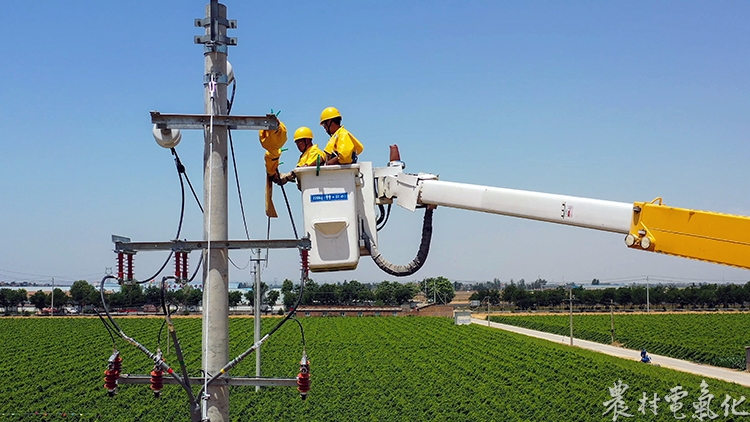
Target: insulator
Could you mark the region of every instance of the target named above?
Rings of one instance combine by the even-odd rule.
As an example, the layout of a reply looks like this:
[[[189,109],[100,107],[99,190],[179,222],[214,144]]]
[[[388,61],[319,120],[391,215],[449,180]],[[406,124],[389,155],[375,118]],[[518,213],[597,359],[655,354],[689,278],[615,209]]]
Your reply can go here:
[[[126,254],[128,255],[127,260],[127,280],[131,282],[134,278],[134,273],[133,258],[134,254],[130,253],[132,254]]]
[[[155,397],[158,398],[163,387],[163,371],[157,367],[155,367],[150,374],[151,375],[150,382],[151,383],[150,387],[153,391]]]
[[[298,390],[300,394],[301,399],[305,400],[310,389],[311,382],[310,377],[310,368],[309,361],[305,352],[302,357],[300,364],[300,371],[297,376],[297,380]]]
[[[175,271],[174,275],[178,280],[182,278],[181,271],[181,260],[182,256],[180,252],[176,252],[174,255],[175,265]]]
[[[118,280],[122,281],[124,277],[124,254],[123,252],[119,252],[117,258],[117,265],[118,273],[117,271],[118,276]]]
[[[120,356],[118,352],[116,352],[116,356],[115,359],[110,361],[110,369],[111,369],[115,370],[118,374],[121,373],[122,363],[123,360],[121,356]]]
[[[119,375],[120,373],[113,370],[108,369],[104,371],[104,386],[107,390],[110,397],[115,396],[118,384]]]
[[[182,279],[186,281],[187,281],[189,277],[188,272],[188,253],[186,252],[182,252]]]
[[[308,275],[309,265],[309,251],[305,249],[301,249],[301,254],[302,268],[304,275],[306,279]]]
[[[115,350],[108,360],[108,368],[104,372],[104,386],[107,390],[110,397],[115,396],[118,384],[118,380],[121,372],[122,360],[123,360],[118,351]]]

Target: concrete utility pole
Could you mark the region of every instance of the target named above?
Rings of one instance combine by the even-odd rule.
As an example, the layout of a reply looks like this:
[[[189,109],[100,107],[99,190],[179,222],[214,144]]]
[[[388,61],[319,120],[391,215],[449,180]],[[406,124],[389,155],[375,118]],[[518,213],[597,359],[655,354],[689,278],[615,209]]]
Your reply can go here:
[[[255,260],[254,300],[254,340],[257,344],[261,337],[261,315],[262,309],[261,300],[262,296],[261,285],[261,249],[256,249],[257,258]],[[255,350],[256,360],[256,377],[261,377],[261,347]],[[260,390],[260,386],[256,386],[256,392]]]
[[[573,301],[573,297],[572,293],[573,285],[571,282],[570,289],[569,303],[570,315],[570,345],[573,346],[573,307],[572,309]]]
[[[615,341],[615,337],[614,318],[614,313],[613,300],[611,299],[610,309],[611,311],[611,343],[612,345]]]
[[[228,250],[224,248],[216,248],[212,246],[208,251],[204,273],[203,312],[203,367],[206,373],[217,374],[229,360],[228,339]],[[228,240],[227,161],[227,143],[228,135],[226,126],[211,126],[204,129],[204,203],[208,205],[204,218],[204,238],[210,243]],[[204,113],[213,116],[227,114],[227,48],[226,37],[227,21],[226,6],[219,4],[217,0],[212,0],[206,8],[206,15],[209,23],[206,27],[207,40],[204,50],[205,63],[204,86]],[[207,399],[204,403],[204,417],[208,417],[211,422],[223,422],[229,420],[229,391],[227,386],[220,383],[215,383],[207,387]]]

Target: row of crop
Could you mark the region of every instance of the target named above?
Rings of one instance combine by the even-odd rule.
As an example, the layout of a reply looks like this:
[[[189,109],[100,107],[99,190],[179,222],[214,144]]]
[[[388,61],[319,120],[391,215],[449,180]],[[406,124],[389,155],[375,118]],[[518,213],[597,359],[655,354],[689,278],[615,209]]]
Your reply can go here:
[[[612,340],[612,320],[614,319],[614,337],[616,342],[628,348],[637,349],[645,349],[653,353],[713,365],[739,369],[745,369],[745,356],[746,334],[750,328],[750,317],[746,314],[671,314],[627,315],[618,314],[613,316],[609,315],[577,315],[573,317],[574,337],[609,344]],[[569,336],[570,320],[568,316],[556,315],[522,316],[493,316],[492,321]]]
[[[302,402],[294,387],[265,388],[256,393],[252,387],[231,387],[230,411],[235,420],[529,420],[603,420],[604,402],[610,399],[608,390],[619,378],[632,387],[624,398],[633,412],[642,392],[665,394],[678,384],[690,391],[692,402],[696,399],[701,378],[589,352],[474,325],[458,326],[443,318],[311,318],[303,320],[313,382],[309,398]],[[161,399],[155,400],[146,385],[123,385],[115,398],[106,397],[101,377],[112,342],[97,319],[77,319],[65,323],[62,319],[0,320],[0,332],[13,334],[14,348],[32,357],[33,367],[23,371],[23,377],[0,385],[4,400],[0,405],[0,414],[46,412],[50,415],[81,413],[102,415],[101,420],[186,420],[188,416],[185,394],[176,385],[165,386]],[[297,373],[301,347],[298,324],[290,323],[281,328],[262,349],[264,376],[291,377]],[[191,372],[198,373],[200,362],[201,319],[175,319]],[[127,332],[155,350],[160,321],[156,319],[122,319],[120,324]],[[230,319],[231,357],[252,344],[252,319]],[[124,372],[145,373],[153,364],[132,347],[117,341],[125,359]],[[750,395],[750,389],[709,379],[716,400],[728,394],[736,398]],[[3,351],[0,369],[7,371],[30,364],[17,353],[7,354]],[[250,357],[231,372],[236,376],[254,375],[255,358]],[[667,410],[657,416],[638,415],[638,420],[674,420]],[[263,320],[264,332],[279,320]],[[172,348],[166,359],[176,362]],[[44,420],[64,420],[53,417]]]

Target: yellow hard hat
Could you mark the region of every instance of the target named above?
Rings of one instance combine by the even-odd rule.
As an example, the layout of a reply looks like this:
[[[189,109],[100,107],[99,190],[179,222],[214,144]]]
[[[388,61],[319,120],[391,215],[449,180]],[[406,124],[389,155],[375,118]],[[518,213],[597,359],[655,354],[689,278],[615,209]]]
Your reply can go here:
[[[296,141],[299,139],[305,139],[303,138],[313,139],[313,133],[311,129],[307,127],[299,127],[299,128],[295,130],[293,139]]]
[[[320,123],[337,117],[341,117],[341,115],[339,111],[334,107],[328,107],[322,111],[320,118]]]

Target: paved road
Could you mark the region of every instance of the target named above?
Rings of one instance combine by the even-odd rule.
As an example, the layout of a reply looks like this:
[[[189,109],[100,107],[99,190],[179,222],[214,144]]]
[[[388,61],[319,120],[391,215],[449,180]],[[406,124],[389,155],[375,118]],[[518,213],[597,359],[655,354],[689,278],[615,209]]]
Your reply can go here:
[[[649,354],[653,363],[663,367],[736,383],[750,388],[750,373],[729,369],[694,363],[659,355]],[[613,346],[575,338],[573,342],[574,346],[626,359],[640,360],[640,351]],[[510,325],[491,322],[490,327],[501,329],[566,345],[570,345],[570,337],[523,328]],[[489,322],[485,320],[472,318],[472,323],[487,326]]]

